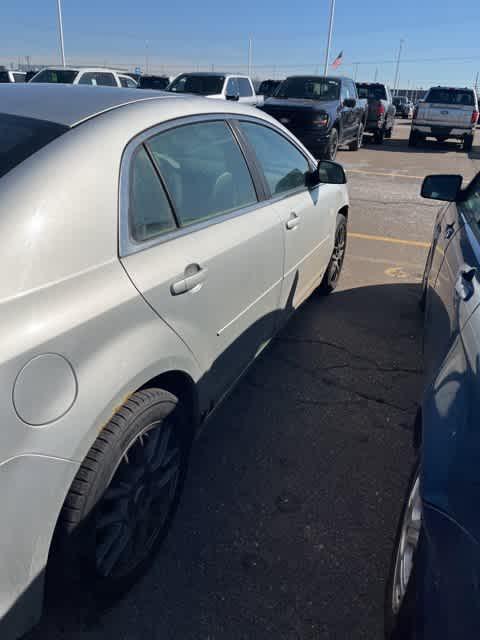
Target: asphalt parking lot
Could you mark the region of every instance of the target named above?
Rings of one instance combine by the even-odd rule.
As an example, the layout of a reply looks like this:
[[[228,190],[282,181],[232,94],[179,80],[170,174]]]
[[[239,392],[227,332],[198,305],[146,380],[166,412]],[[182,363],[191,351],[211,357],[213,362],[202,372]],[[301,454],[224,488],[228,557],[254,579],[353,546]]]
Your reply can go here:
[[[28,636],[28,640],[251,640],[382,639],[383,595],[395,528],[412,459],[411,432],[422,383],[422,319],[417,309],[420,281],[437,206],[418,197],[422,178],[429,173],[461,173],[470,178],[480,166],[475,150],[469,157],[454,143],[430,143],[412,150],[407,147],[409,122],[399,121],[393,138],[380,147],[369,143],[358,152],[341,151],[338,158],[348,171],[351,202],[348,252],[340,287],[328,300],[313,296],[299,311],[236,389],[195,445],[186,491],[175,524],[148,575],[113,610],[97,615],[81,603],[69,601],[68,595],[54,598],[40,625]]]

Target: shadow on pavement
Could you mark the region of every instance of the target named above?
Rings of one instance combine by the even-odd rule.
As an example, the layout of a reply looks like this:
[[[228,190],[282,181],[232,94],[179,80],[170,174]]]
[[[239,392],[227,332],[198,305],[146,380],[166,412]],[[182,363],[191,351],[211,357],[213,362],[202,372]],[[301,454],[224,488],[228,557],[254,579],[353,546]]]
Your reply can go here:
[[[403,140],[395,139],[386,139],[382,145],[378,145],[370,142],[364,145],[364,148],[368,150],[371,149],[393,152],[407,152],[410,154],[420,154],[431,153],[440,154],[455,151],[462,153],[464,152],[460,143],[453,141],[449,141],[442,143],[428,139],[419,143],[417,147],[409,147],[407,139]]]
[[[410,466],[412,426],[422,384],[421,359],[421,317],[417,309],[418,284],[387,284],[338,291],[325,300],[314,295],[291,319],[221,408],[201,438],[195,443],[185,495],[169,536],[146,577],[111,611],[100,613],[86,609],[82,602],[70,602],[68,594],[55,594],[40,625],[28,635],[28,640],[112,640],[289,639],[315,640],[330,637],[379,640],[382,636],[383,592],[396,523]]]

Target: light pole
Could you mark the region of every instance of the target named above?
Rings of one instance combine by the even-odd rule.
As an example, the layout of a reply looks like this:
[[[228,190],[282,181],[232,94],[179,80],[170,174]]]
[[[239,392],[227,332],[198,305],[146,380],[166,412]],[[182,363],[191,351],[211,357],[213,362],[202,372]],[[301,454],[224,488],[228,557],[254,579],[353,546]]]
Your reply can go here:
[[[324,75],[326,76],[328,72],[328,69],[330,54],[331,45],[333,29],[334,14],[335,8],[335,0],[331,0],[330,9],[329,27],[328,34],[327,46],[325,59],[324,70]]]
[[[249,37],[248,57],[248,75],[251,79],[252,69],[252,50],[253,46],[252,37]]]
[[[57,0],[57,11],[58,15],[59,33],[60,45],[62,65],[64,67],[66,66],[65,55],[64,45],[63,24],[62,15],[61,0]]]
[[[404,40],[402,39],[401,38],[398,54],[396,66],[395,78],[394,85],[394,95],[397,95],[399,76],[399,71],[401,56]]]

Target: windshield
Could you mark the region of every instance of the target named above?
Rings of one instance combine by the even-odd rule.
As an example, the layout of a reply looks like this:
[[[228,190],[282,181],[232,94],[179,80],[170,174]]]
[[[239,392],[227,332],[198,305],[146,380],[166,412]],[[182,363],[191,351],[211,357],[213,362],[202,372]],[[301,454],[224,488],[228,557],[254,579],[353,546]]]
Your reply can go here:
[[[16,116],[0,113],[0,178],[13,168],[68,130],[68,127],[47,121]]]
[[[424,101],[430,103],[435,103],[452,104],[468,106],[474,106],[474,96],[472,91],[468,90],[435,88],[430,90]]]
[[[357,89],[360,100],[361,99],[385,100],[387,99],[385,87],[382,85],[357,84]]]
[[[332,80],[327,78],[311,77],[291,77],[282,82],[274,95],[277,98],[291,98],[317,100],[338,100],[340,96],[340,82],[336,80]]]
[[[45,83],[56,83],[69,84],[73,83],[79,72],[74,70],[54,69],[44,69],[37,74],[30,82]]]
[[[178,77],[169,85],[168,90],[173,92],[186,93],[191,93],[203,95],[210,95],[219,94],[222,92],[225,76],[221,75],[207,75],[209,76],[183,74]]]

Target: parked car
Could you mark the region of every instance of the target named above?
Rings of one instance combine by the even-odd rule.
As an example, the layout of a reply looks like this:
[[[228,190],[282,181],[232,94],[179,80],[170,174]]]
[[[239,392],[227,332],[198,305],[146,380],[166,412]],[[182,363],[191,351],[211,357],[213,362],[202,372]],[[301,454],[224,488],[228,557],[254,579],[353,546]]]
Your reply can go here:
[[[407,119],[412,118],[414,109],[413,103],[405,96],[393,96],[393,103],[396,109],[396,113],[397,117]]]
[[[480,502],[479,462],[480,456],[479,414],[480,370],[480,173],[466,189],[461,189],[462,176],[428,176],[421,189],[424,197],[452,202],[440,211],[435,222],[433,239],[428,256],[423,280],[421,305],[425,312],[424,356],[426,384],[415,429],[417,456],[397,534],[385,604],[387,637],[404,639],[449,640],[480,637],[480,554],[480,520],[478,506]]]
[[[167,76],[147,75],[141,75],[139,81],[138,88],[145,89],[162,90],[162,91],[166,90],[170,82],[169,78]]]
[[[40,70],[36,69],[38,70],[30,70],[26,72],[25,77],[25,82],[29,82],[38,72]]]
[[[247,76],[226,74],[209,72],[197,72],[195,73],[185,73],[178,76],[167,86],[167,91],[178,93],[185,93],[196,94],[211,98],[235,101],[260,107],[263,103],[263,96],[257,96],[255,92],[252,80]]]
[[[276,90],[281,83],[281,80],[275,80],[269,79],[261,82],[258,89],[258,93],[266,98],[273,96]]]
[[[117,87],[132,88],[137,88],[137,83],[128,75],[111,69],[99,68],[47,67],[38,72],[30,81],[31,83],[73,84]]]
[[[6,139],[8,152],[0,154],[0,230],[5,243],[0,289],[3,348],[1,353],[0,508],[5,526],[0,527],[0,638],[7,640],[27,629],[40,615],[45,570],[48,558],[60,558],[62,579],[85,579],[85,590],[99,597],[118,595],[150,565],[153,552],[167,531],[181,491],[192,439],[233,385],[298,306],[315,290],[328,295],[338,282],[345,253],[349,205],[345,175],[341,165],[314,159],[295,137],[270,116],[248,106],[182,95],[43,85],[27,83],[21,87],[0,86],[0,147]]]
[[[414,112],[409,142],[410,146],[416,146],[428,137],[433,137],[439,142],[443,142],[450,138],[460,140],[465,151],[471,151],[473,144],[475,130],[479,115],[478,101],[476,93],[472,88],[455,88],[438,86],[430,89],[424,99],[420,102]]]
[[[368,106],[368,113],[364,132],[373,134],[374,141],[378,144],[382,144],[385,138],[391,138],[395,121],[395,115],[396,111],[390,91],[386,85],[381,83],[357,83],[356,86],[359,97],[367,100]]]
[[[275,96],[266,100],[263,109],[287,127],[318,157],[324,157],[328,159],[335,159],[339,145],[348,144],[351,150],[357,150],[361,147],[367,112],[367,101],[359,99],[354,81],[343,77],[307,76],[292,76],[285,79],[276,91]]]
[[[10,71],[5,69],[0,71],[0,83],[12,83],[25,82],[26,73],[22,71]]]

